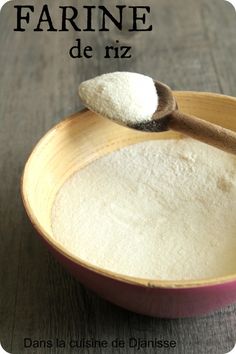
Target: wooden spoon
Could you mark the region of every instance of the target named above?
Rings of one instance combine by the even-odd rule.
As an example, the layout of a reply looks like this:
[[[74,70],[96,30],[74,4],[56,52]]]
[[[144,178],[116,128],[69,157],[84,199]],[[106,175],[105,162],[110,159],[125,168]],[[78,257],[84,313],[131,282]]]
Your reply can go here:
[[[160,132],[170,130],[177,131],[203,142],[230,153],[236,154],[236,133],[232,131],[211,123],[191,115],[187,115],[179,111],[176,100],[175,99],[170,88],[161,82],[155,81],[155,84],[159,99],[158,109],[153,115],[152,120],[136,123],[129,122],[125,124],[130,128],[147,132]],[[124,121],[120,123],[124,126]]]

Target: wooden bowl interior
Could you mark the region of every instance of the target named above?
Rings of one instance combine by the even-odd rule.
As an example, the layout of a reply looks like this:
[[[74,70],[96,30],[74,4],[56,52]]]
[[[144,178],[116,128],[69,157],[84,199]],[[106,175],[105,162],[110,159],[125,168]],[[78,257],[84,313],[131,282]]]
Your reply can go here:
[[[68,177],[78,170],[95,160],[113,151],[125,146],[142,141],[152,139],[158,139],[181,138],[180,134],[172,132],[156,133],[157,134],[144,133],[131,130],[113,123],[89,111],[85,110],[63,121],[45,135],[36,146],[26,164],[22,182],[22,192],[26,209],[32,221],[50,243],[54,243],[51,226],[51,208],[57,192]],[[215,123],[236,131],[236,99],[225,96],[213,94],[188,92],[176,92],[175,95],[178,103],[179,109],[186,113],[192,114],[204,119]]]

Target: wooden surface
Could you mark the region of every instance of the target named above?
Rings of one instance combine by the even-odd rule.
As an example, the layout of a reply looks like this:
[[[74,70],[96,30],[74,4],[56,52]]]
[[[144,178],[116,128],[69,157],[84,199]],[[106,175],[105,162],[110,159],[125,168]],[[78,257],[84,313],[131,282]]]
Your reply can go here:
[[[29,337],[36,339],[75,339],[81,337],[113,340],[117,337],[128,341],[129,337],[171,339],[177,340],[177,347],[173,352],[190,354],[225,353],[231,349],[236,339],[236,307],[232,306],[214,314],[196,319],[163,320],[136,315],[112,305],[101,299],[83,287],[62,269],[41,243],[25,214],[19,194],[19,182],[24,164],[33,146],[46,131],[65,116],[83,108],[77,97],[77,85],[83,80],[101,73],[120,69],[145,73],[166,83],[174,89],[213,91],[236,96],[236,16],[230,4],[222,0],[157,0],[150,0],[154,29],[151,33],[120,32],[114,31],[97,33],[51,32],[35,33],[29,30],[23,34],[14,32],[15,16],[12,2],[8,3],[1,12],[0,21],[0,179],[0,340],[7,351],[13,353],[72,353],[76,352],[91,353],[135,353],[135,349],[86,349],[82,350],[44,349],[23,349],[23,339]],[[133,59],[110,60],[104,59],[103,47],[117,39],[133,47]],[[67,52],[77,38],[82,38],[85,44],[92,44],[97,55],[92,59],[70,59]],[[55,20],[59,1],[50,1],[50,7],[55,9]],[[157,353],[156,349],[143,349],[139,353]],[[70,1],[70,5],[79,5],[79,1]],[[37,6],[45,3],[39,0]],[[134,2],[126,0],[126,5]],[[109,1],[101,1],[103,5]],[[142,0],[135,3],[143,4]]]

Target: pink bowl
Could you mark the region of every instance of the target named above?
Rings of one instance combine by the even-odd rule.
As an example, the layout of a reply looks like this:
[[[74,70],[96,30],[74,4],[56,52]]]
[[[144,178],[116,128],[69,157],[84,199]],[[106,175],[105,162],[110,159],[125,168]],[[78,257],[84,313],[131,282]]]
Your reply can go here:
[[[118,305],[135,312],[155,316],[170,318],[187,317],[205,314],[230,304],[236,301],[236,274],[231,274],[213,279],[207,279],[183,281],[174,281],[152,280],[136,278],[114,273],[94,266],[74,256],[53,238],[51,227],[51,210],[56,193],[68,177],[91,162],[108,153],[124,146],[149,139],[157,139],[180,138],[179,134],[172,132],[153,134],[136,132],[108,121],[89,111],[85,110],[63,121],[48,132],[35,147],[26,164],[22,179],[22,197],[25,208],[32,223],[47,246],[59,261],[82,283],[104,298]],[[175,95],[181,110],[236,131],[236,99],[226,96],[208,93],[176,92]]]

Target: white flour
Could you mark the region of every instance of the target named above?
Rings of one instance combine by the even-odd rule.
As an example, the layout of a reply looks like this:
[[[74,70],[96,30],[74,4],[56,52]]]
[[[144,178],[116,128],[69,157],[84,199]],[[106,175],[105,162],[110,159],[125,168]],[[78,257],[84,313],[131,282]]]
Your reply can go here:
[[[180,140],[149,141],[124,148],[94,162],[75,174],[63,185],[56,198],[52,212],[52,227],[55,238],[76,256],[97,266],[119,273],[144,278],[174,280],[213,277],[236,273],[236,157],[199,142],[187,138]]]
[[[84,104],[93,111],[109,118],[113,120],[125,123],[136,123],[144,121],[150,121],[154,112],[156,111],[158,104],[158,97],[153,79],[147,76],[141,74],[128,72],[114,72],[112,73],[104,74],[93,79],[85,81],[79,86],[79,94]]]

